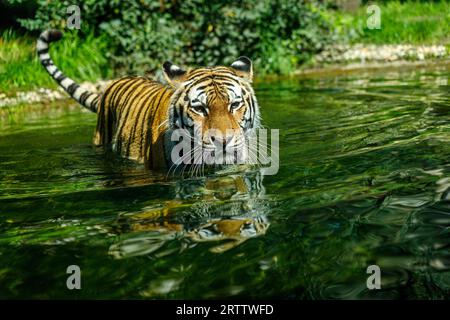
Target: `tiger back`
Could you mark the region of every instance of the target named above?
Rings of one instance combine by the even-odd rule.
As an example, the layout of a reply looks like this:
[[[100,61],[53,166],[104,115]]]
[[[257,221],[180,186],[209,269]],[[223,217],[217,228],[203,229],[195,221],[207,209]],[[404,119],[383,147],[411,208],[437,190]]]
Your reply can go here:
[[[98,119],[94,137],[94,144],[98,146],[109,146],[123,157],[145,163],[148,168],[160,168],[166,165],[164,142],[164,134],[167,130],[167,118],[169,102],[174,90],[159,83],[143,77],[124,77],[110,84],[106,89],[101,99],[97,113]]]

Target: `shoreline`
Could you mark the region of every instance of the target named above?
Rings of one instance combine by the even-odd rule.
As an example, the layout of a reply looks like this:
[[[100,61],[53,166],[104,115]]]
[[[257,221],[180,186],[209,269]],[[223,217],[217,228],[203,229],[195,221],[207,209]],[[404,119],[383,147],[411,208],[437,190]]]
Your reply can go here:
[[[359,62],[345,64],[332,64],[321,67],[315,67],[300,69],[294,72],[293,76],[313,77],[318,76],[341,74],[349,74],[364,71],[372,72],[378,70],[382,71],[385,69],[392,69],[396,70],[407,69],[413,69],[418,67],[433,68],[448,67],[450,70],[450,57],[443,59],[434,59],[419,61],[406,61],[384,62],[357,63]]]
[[[62,87],[57,87],[56,89],[44,88],[39,88],[34,90],[24,91],[17,91],[14,96],[10,97],[3,93],[0,93],[0,108],[4,108],[24,104],[47,103],[60,100],[71,99],[71,97],[66,93]],[[84,82],[80,83],[80,87],[86,88],[95,93],[100,92],[111,81],[102,79],[95,82]]]
[[[311,66],[296,70],[290,75],[283,76],[275,75],[261,77],[257,82],[270,80],[297,77],[306,78],[314,78],[318,77],[342,75],[356,73],[363,71],[373,72],[378,70],[382,71],[386,69],[394,70],[411,69],[419,67],[434,68],[448,68],[450,71],[450,56],[447,55],[443,58],[427,58],[417,61],[404,60],[386,61],[357,62],[341,63],[326,63],[322,66]],[[60,87],[55,89],[45,88],[40,88],[28,91],[16,91],[15,96],[8,96],[4,93],[0,93],[0,108],[12,107],[18,105],[40,103],[47,103],[60,100],[70,99],[70,96]],[[112,80],[104,80],[102,79],[95,82],[84,82],[79,85],[86,88],[94,92],[99,92]]]

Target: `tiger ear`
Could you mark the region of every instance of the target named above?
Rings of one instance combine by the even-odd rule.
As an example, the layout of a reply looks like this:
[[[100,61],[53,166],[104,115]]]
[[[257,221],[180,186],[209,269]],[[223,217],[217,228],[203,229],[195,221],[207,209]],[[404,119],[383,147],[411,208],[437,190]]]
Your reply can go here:
[[[187,72],[180,67],[176,65],[169,61],[165,61],[167,62],[164,62],[163,67],[164,75],[169,84],[170,84],[175,87],[185,80],[185,75],[186,77]]]
[[[235,61],[231,64],[231,68],[233,68],[237,74],[239,76],[250,82],[252,82],[253,77],[253,73],[252,62],[248,57],[242,56]]]

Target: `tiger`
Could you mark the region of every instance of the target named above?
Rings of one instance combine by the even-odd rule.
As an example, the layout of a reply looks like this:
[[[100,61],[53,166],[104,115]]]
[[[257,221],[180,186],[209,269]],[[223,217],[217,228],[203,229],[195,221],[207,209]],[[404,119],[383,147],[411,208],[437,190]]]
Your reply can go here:
[[[192,137],[196,135],[200,137],[196,146],[201,148],[206,153],[220,149],[235,155],[237,151],[242,155],[240,160],[243,164],[250,158],[248,137],[260,127],[260,110],[253,87],[253,63],[246,55],[240,57],[228,66],[202,67],[185,69],[168,61],[163,62],[162,69],[167,84],[142,76],[125,76],[112,81],[102,93],[94,93],[82,87],[64,74],[55,65],[49,54],[49,44],[62,39],[62,32],[55,30],[46,30],[37,39],[37,51],[40,62],[53,79],[74,99],[89,111],[97,113],[97,123],[93,140],[94,145],[111,149],[122,157],[144,164],[146,168],[168,170],[176,164],[172,159],[172,150],[177,142],[171,138],[174,131],[178,129],[185,130]],[[232,157],[228,163],[236,163],[236,157]],[[194,157],[194,154],[183,155],[183,157]],[[214,129],[215,135],[206,134]]]
[[[170,241],[179,241],[183,248],[202,243],[207,245],[210,252],[215,253],[221,253],[232,249],[251,239],[265,235],[271,225],[268,216],[269,207],[262,182],[264,176],[258,171],[249,172],[230,175],[223,175],[191,180],[177,180],[175,187],[175,197],[163,204],[152,205],[144,207],[138,212],[125,213],[120,215],[113,229],[108,232],[118,235],[119,240],[111,245],[108,253],[115,258],[121,259],[139,255],[154,254],[158,255],[161,248]]]

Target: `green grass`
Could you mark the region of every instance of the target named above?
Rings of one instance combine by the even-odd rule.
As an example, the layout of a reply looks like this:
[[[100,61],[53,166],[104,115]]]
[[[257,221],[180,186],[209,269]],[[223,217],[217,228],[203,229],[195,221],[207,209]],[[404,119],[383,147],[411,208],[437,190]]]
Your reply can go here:
[[[360,10],[355,14],[343,13],[334,13],[330,18],[333,22],[342,38],[351,40],[349,42],[358,42],[378,44],[441,44],[448,45],[450,42],[450,1],[432,2],[407,1],[402,3],[398,1],[388,1],[383,4],[379,4],[381,11],[381,29],[377,30],[371,30],[367,28],[366,23],[368,16],[366,12],[366,6],[362,6]]]
[[[56,84],[39,62],[36,53],[35,45],[36,39],[28,36],[21,37],[11,30],[6,30],[0,36],[0,92],[9,94],[18,90],[27,90],[39,87],[55,88]],[[107,52],[107,42],[105,38],[90,35],[84,40],[80,39],[76,34],[70,33],[66,33],[61,41],[51,45],[50,53],[56,65],[68,76],[79,82],[88,81],[94,81],[100,78],[106,78],[113,74],[105,53]]]
[[[402,3],[398,1],[388,1],[379,4],[381,9],[381,30],[369,30],[366,26],[367,16],[365,5],[355,14],[345,13],[338,11],[321,11],[320,13],[334,25],[339,41],[353,43],[358,42],[378,44],[442,44],[450,48],[450,1],[428,2],[407,1]],[[36,56],[35,45],[36,37],[21,36],[10,30],[0,32],[0,93],[6,93],[10,95],[18,90],[26,90],[42,87],[53,88],[57,86],[40,64]],[[106,53],[110,52],[107,38],[90,35],[83,40],[72,32],[67,32],[62,41],[53,44],[50,53],[56,64],[65,74],[77,81],[94,81],[100,78],[110,78],[115,73]],[[260,73],[274,73],[289,74],[297,68],[299,55],[294,57],[285,50],[291,39],[274,39],[267,42],[263,49],[266,57],[266,66],[260,67]]]

